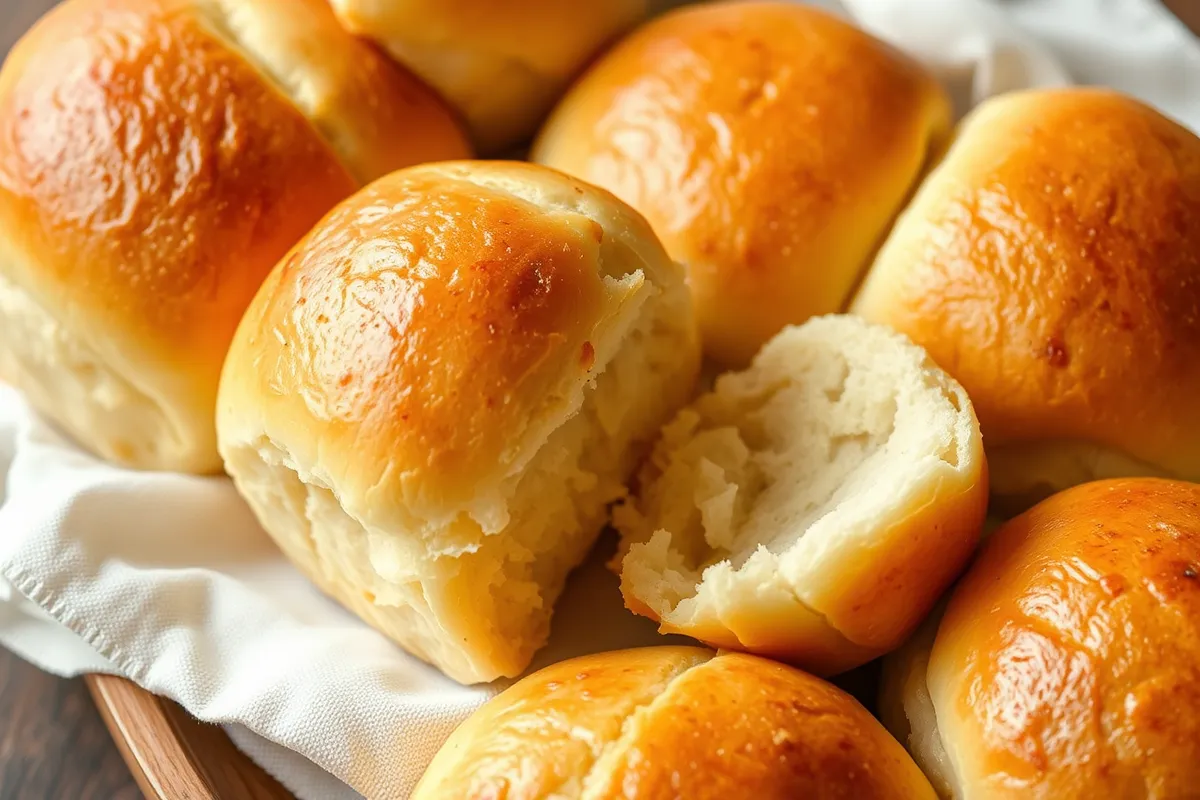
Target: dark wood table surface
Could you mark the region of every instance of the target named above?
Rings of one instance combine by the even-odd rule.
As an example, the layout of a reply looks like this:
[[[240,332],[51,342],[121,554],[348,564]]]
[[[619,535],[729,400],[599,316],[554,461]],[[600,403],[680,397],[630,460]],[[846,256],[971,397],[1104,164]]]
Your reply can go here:
[[[0,648],[0,798],[7,800],[133,800],[142,796],[111,738],[81,680],[62,680],[42,672]]]
[[[92,702],[88,692],[80,679],[63,680],[48,675],[0,648],[0,800],[134,800],[141,795]],[[16,39],[57,0],[0,0],[0,53],[6,53]],[[1195,31],[1200,31],[1200,0],[1166,0],[1165,4],[1173,10]]]

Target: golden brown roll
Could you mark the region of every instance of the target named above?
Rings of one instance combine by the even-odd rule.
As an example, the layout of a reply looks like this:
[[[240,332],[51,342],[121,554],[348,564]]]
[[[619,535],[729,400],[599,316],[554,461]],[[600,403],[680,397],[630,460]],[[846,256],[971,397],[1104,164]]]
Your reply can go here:
[[[227,469],[267,530],[313,581],[401,645],[463,683],[519,674],[547,636],[550,615],[567,573],[583,559],[604,523],[607,509],[660,424],[690,396],[700,352],[684,278],[641,217],[609,194],[545,168],[513,162],[459,162],[406,169],[379,180],[338,206],[273,270],[239,326],[222,377],[216,426]]]
[[[979,540],[987,501],[986,467],[979,428],[966,393],[911,342],[889,330],[848,315],[830,315],[784,330],[765,346],[748,370],[719,377],[713,390],[680,412],[664,431],[628,500],[614,511],[614,521],[622,536],[621,590],[628,608],[659,621],[662,632],[687,634],[713,645],[776,657],[821,674],[833,674],[870,660],[901,644],[965,564]]]
[[[333,7],[347,29],[377,42],[444,95],[464,116],[480,149],[491,153],[527,140],[573,77],[603,45],[636,23],[646,12],[647,0],[586,0],[580,3],[557,0],[408,0],[331,0]]]
[[[783,325],[842,309],[883,234],[919,176],[929,151],[949,128],[950,105],[941,88],[921,67],[876,39],[823,12],[791,2],[720,2],[674,11],[642,27],[603,56],[571,90],[538,136],[532,158],[606,188],[645,214],[672,256],[687,266],[707,354],[730,366],[742,366]]]
[[[987,443],[994,494],[1023,507],[1055,490],[1096,478],[1153,475],[1200,479],[1200,186],[1200,138],[1135,100],[1099,88],[1019,92],[986,102],[968,118],[944,161],[929,177],[883,247],[853,307],[857,313],[906,333],[964,385],[975,405]]]
[[[1194,798],[1200,782],[1200,612],[1200,485],[1150,477],[1093,482],[1059,493],[999,528],[954,592],[939,625],[936,619],[885,664],[884,718],[912,752],[945,798]]]
[[[206,472],[220,469],[212,423],[216,388],[224,352],[243,310],[271,266],[324,212],[363,182],[404,164],[465,155],[468,147],[450,112],[419,81],[343,31],[322,0],[68,0],[42,19],[15,47],[0,74],[0,377],[21,389],[38,408],[98,455],[134,467]]]
[[[691,800],[834,798],[915,800],[935,797],[930,785],[900,746],[852,697],[819,679],[768,660],[741,654],[718,654],[698,648],[656,647],[605,653],[561,662],[527,677],[486,704],[456,730],[428,768],[412,800],[462,800],[466,798],[687,798]]]

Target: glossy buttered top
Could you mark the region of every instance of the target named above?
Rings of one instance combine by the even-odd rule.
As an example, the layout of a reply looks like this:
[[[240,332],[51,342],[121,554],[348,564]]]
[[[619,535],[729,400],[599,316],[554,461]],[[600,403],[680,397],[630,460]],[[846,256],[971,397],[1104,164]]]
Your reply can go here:
[[[182,3],[119,0],[112,2],[65,3],[42,20],[15,49],[0,78],[0,216],[8,277],[62,317],[70,327],[95,322],[110,338],[127,338],[158,355],[205,366],[214,387],[220,359],[242,310],[273,263],[324,211],[355,189],[355,182],[305,116]]]
[[[1055,495],[999,529],[953,594],[929,659],[927,685],[936,710],[940,736],[962,785],[994,797],[1191,797],[1200,783],[1200,719],[1192,711],[1200,707],[1200,485],[1157,479],[1125,479],[1090,483]]]
[[[671,254],[687,267],[708,354],[730,365],[743,366],[766,340],[785,324],[841,310],[875,246],[915,182],[930,149],[950,128],[950,104],[937,83],[922,67],[868,34],[825,12],[788,2],[723,2],[681,9],[647,23],[606,53],[571,90],[544,127],[533,150],[534,159],[604,187],[645,214]]]
[[[221,410],[231,440],[253,429],[288,447],[300,458],[322,463],[345,503],[362,503],[353,510],[370,518],[395,506],[369,502],[374,491],[385,491],[414,510],[463,508],[486,496],[522,466],[571,412],[568,406],[595,373],[613,320],[624,316],[666,281],[678,286],[682,280],[643,221],[609,195],[552,171],[523,163],[463,162],[411,168],[381,179],[338,206],[282,260],[248,310],[230,353],[223,379]]]
[[[968,118],[944,161],[927,180],[889,238],[853,306],[856,312],[908,334],[965,387],[972,398],[989,449],[1049,441],[1081,441],[1112,449],[1174,476],[1200,479],[1200,193],[1200,138],[1147,106],[1105,89],[1025,91],[988,101]]]
[[[690,647],[655,647],[604,653],[562,662],[529,676],[485,705],[457,729],[427,770],[413,800],[447,800],[463,798],[572,796],[706,800],[747,797],[781,800],[797,798],[861,800],[933,800],[933,790],[901,747],[865,709],[842,691],[817,678],[769,660],[742,654],[718,654]]]

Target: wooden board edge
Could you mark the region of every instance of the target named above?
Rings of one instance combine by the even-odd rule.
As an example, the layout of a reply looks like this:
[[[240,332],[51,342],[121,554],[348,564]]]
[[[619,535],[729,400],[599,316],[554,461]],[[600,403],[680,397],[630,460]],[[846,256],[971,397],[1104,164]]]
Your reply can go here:
[[[237,748],[220,727],[198,721],[173,702],[157,696],[120,677],[96,674],[83,678],[121,754],[142,791],[150,800],[243,800],[294,800],[293,795]]]
[[[1164,0],[1164,5],[1173,13],[1196,35],[1200,36],[1200,3],[1195,0]]]

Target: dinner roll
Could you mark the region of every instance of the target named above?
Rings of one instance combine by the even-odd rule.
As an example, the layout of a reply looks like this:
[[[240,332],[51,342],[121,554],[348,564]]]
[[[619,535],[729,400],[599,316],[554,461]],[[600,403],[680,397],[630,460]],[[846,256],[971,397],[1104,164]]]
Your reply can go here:
[[[689,800],[854,798],[864,800],[935,798],[931,786],[899,745],[855,699],[821,680],[771,661],[743,654],[720,654],[689,647],[657,647],[604,653],[561,662],[529,676],[487,703],[457,729],[429,766],[412,800],[460,800],[464,798],[685,798]]]
[[[1195,798],[1200,787],[1200,598],[1200,485],[1162,479],[1134,478],[1089,483],[1055,495],[998,529],[950,598],[944,617],[886,661],[882,704],[895,733],[909,743],[913,754],[946,798]]]
[[[872,321],[886,323],[911,337],[966,388],[976,407],[987,442],[993,489],[1002,501],[1022,509],[1055,490],[1096,478],[1154,474],[1200,480],[1200,185],[1200,138],[1141,103],[1106,90],[1077,88],[1016,93],[986,102],[970,116],[944,161],[927,180],[880,253],[852,308]]]
[[[698,368],[699,347],[686,283],[642,218],[609,194],[545,168],[512,162],[457,162],[402,170],[370,185],[334,209],[273,271],[246,313],[227,358],[218,404],[218,436],[227,469],[269,533],[317,584],[402,646],[465,684],[519,674],[546,639],[552,607],[568,572],[583,559],[605,522],[606,510],[662,422],[689,397]]]
[[[98,455],[131,467],[207,472],[220,469],[212,420],[221,360],[243,310],[271,266],[325,211],[367,179],[412,162],[466,155],[466,142],[450,113],[423,84],[341,30],[323,0],[68,0],[49,13],[16,45],[0,73],[0,378],[20,388],[37,408]]]
[[[963,566],[978,541],[986,506],[986,469],[978,425],[966,393],[907,339],[851,316],[825,316],[784,330],[765,346],[747,371],[720,376],[713,390],[679,413],[662,433],[631,500],[614,510],[614,521],[622,536],[621,589],[629,609],[660,621],[662,631],[686,634],[713,645],[774,656],[821,674],[833,674],[870,660],[900,644]]]
[[[530,136],[572,78],[602,46],[638,21],[646,12],[647,0],[586,0],[577,3],[560,0],[386,0],[330,0],[337,14],[347,29],[374,40],[439,91],[464,115],[480,148],[491,153],[521,142]]]
[[[742,367],[782,326],[843,308],[869,258],[921,172],[929,151],[949,129],[949,101],[931,76],[896,50],[828,14],[793,2],[719,2],[678,10],[652,21],[608,52],[567,95],[537,138],[532,158],[606,188],[645,214],[673,257],[687,266],[706,352],[727,366]]]

